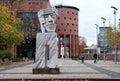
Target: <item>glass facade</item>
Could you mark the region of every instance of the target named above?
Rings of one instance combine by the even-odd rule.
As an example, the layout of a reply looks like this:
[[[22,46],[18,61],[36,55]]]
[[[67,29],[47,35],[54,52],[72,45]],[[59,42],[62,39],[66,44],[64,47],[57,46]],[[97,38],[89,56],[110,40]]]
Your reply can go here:
[[[24,33],[24,38],[25,40],[21,46],[18,46],[18,56],[20,54],[24,55],[21,57],[27,57],[32,58],[33,54],[34,52],[35,54],[35,49],[36,45],[35,47],[36,41],[35,43],[36,39],[36,34],[38,29],[40,32],[40,27],[37,15],[37,13],[33,12],[34,13],[30,12],[21,12],[23,13],[18,13],[18,17],[20,17],[21,18],[23,22],[23,26],[21,28],[23,29],[21,29]]]
[[[99,40],[98,41],[99,45],[98,45],[100,48],[101,53],[107,52],[108,47],[107,49],[108,45],[107,35],[107,31],[109,27],[99,27]]]
[[[25,12],[23,13],[18,13],[18,15],[22,20],[24,24],[22,28],[22,30],[24,33],[24,37],[26,38],[30,38],[31,39],[36,37],[36,33],[38,28],[40,28],[39,21],[38,20],[37,13]]]

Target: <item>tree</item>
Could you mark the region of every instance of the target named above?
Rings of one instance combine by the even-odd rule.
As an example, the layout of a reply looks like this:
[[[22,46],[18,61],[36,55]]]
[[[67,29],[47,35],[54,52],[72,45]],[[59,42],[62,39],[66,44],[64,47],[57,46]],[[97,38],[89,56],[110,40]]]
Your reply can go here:
[[[120,49],[120,23],[119,21],[117,32],[117,37],[116,35],[117,41],[117,48]]]
[[[107,33],[108,45],[113,48],[114,48],[115,43],[114,45],[115,42],[114,37],[115,36],[114,27],[110,27],[107,31]],[[116,29],[116,44],[118,49],[120,49],[120,23],[119,23],[117,28]]]
[[[85,38],[80,36],[79,39],[79,52],[82,53],[84,52],[84,48],[88,47],[87,46],[86,43],[86,39]]]
[[[113,48],[114,48],[114,37],[113,39],[114,35],[113,27],[110,27],[107,31],[107,35],[108,45]]]
[[[16,16],[12,15],[11,12],[12,12],[11,9],[10,9],[3,5],[1,5],[0,8],[0,20],[1,18],[0,25],[0,43],[7,45],[6,46],[6,48],[11,48],[11,46],[13,43],[18,44],[20,44],[23,40],[23,34],[21,30],[20,31],[20,27],[22,24],[22,20],[21,22],[20,18],[16,18]]]

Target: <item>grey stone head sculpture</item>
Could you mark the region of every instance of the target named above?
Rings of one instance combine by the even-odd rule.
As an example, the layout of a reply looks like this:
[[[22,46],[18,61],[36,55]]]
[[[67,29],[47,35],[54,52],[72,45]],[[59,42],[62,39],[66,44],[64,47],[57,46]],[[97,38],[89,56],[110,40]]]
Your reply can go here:
[[[56,17],[58,14],[58,13],[57,9],[53,8],[49,8],[51,9],[43,9],[38,12],[38,17],[40,24],[42,33],[44,33],[55,32],[56,26],[55,22],[56,18]]]

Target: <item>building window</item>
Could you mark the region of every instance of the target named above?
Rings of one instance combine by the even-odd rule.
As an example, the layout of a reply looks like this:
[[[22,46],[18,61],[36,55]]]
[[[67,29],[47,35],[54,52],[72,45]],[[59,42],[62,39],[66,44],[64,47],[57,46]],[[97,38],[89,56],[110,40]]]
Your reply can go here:
[[[61,17],[58,17],[58,21],[60,18]]]
[[[63,18],[66,20],[66,17]]]
[[[44,2],[40,2],[41,6],[43,3]]]
[[[69,25],[69,23],[66,24]]]
[[[29,5],[31,5],[31,2],[29,2]]]
[[[57,30],[60,31],[60,29]]]
[[[69,11],[66,12],[69,14]]]

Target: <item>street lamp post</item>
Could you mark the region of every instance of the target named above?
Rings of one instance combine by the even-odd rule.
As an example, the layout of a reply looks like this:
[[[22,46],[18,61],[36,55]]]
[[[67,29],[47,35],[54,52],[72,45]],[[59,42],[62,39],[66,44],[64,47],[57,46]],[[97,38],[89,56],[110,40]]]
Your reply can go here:
[[[118,11],[118,9],[116,7],[112,6],[110,7],[114,9],[114,45],[115,55],[115,59],[114,57],[115,61],[115,65],[117,62],[117,50],[116,37],[116,11]]]
[[[103,37],[104,39],[103,44],[104,44],[103,48],[104,56],[103,54],[104,61],[104,63],[106,59],[105,54],[105,31]],[[103,17],[100,18],[103,19],[103,27],[105,27],[105,23],[106,19]]]
[[[96,45],[97,49],[96,47],[96,52],[98,55],[98,26],[100,25],[96,24],[95,23],[96,29]]]

